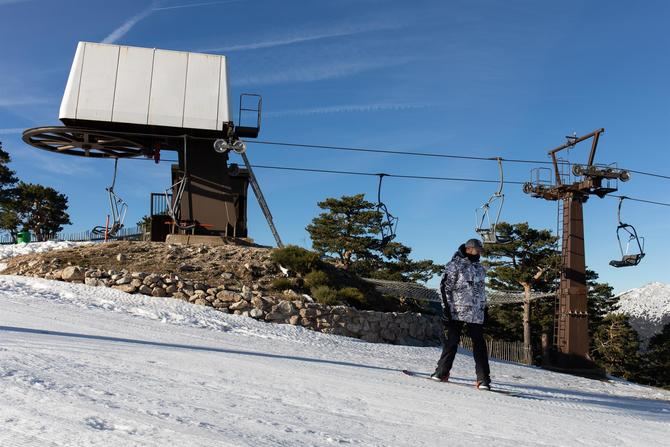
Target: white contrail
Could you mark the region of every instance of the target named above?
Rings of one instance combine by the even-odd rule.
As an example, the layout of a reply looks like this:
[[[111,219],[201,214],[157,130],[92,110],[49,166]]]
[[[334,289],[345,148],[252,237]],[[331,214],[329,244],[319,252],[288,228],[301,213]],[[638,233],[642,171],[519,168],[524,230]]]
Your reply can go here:
[[[283,71],[272,69],[267,71],[262,74],[254,76],[247,76],[234,83],[235,86],[264,85],[297,82],[307,82],[344,77],[368,71],[394,66],[402,65],[406,63],[410,62],[414,59],[410,56],[402,58],[375,60],[363,60],[348,62],[337,62],[314,66],[300,66]]]
[[[16,98],[0,98],[0,107],[4,107],[21,106],[27,105],[46,104],[52,102],[51,98],[35,97],[29,96],[24,97]]]
[[[244,0],[225,0],[223,1],[217,1],[178,5],[162,7],[157,6],[158,2],[154,1],[150,7],[129,19],[107,36],[101,43],[114,43],[127,34],[137,23],[151,15],[155,12],[159,11],[183,8],[187,8],[204,6],[238,2]]]
[[[29,1],[32,1],[30,0],[0,0],[0,6],[1,6],[14,3],[21,3]]]
[[[188,4],[171,6],[161,7],[154,8],[155,11],[169,10],[174,9],[188,8],[192,7],[205,6],[223,4],[240,2],[245,0],[225,0],[223,1],[218,1],[206,2],[194,4]]]
[[[335,37],[341,37],[355,35],[368,32],[387,30],[397,28],[397,25],[387,24],[382,24],[358,28],[349,26],[336,29],[330,31],[311,33],[306,33],[302,35],[297,35],[282,37],[274,39],[243,44],[233,45],[222,47],[203,49],[202,52],[207,52],[216,51],[225,52],[260,49],[293,44]]]
[[[370,104],[361,104],[343,105],[319,107],[302,109],[297,109],[271,112],[264,112],[264,116],[272,116],[279,117],[283,116],[304,115],[320,114],[337,113],[356,112],[394,111],[416,109],[430,107],[432,104],[422,103],[372,103]]]
[[[151,7],[130,18],[106,37],[103,39],[102,43],[114,43],[124,36],[140,21],[144,19],[150,15],[154,12],[154,3]]]
[[[0,134],[4,135],[13,134],[21,134],[26,129],[22,128],[3,128],[5,129],[0,129]]]

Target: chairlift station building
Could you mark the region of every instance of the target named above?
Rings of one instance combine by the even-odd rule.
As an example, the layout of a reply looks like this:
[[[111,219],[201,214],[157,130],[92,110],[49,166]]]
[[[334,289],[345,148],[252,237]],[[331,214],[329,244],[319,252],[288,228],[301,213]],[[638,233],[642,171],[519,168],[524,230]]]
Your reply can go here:
[[[23,138],[28,144],[54,152],[80,156],[106,158],[150,157],[159,162],[162,149],[178,152],[179,163],[172,168],[172,187],[164,194],[152,193],[152,240],[164,240],[167,233],[184,232],[220,236],[247,237],[246,212],[249,171],[228,165],[228,153],[216,153],[212,147],[215,140],[224,139],[231,143],[242,137],[256,137],[260,126],[260,99],[255,110],[258,114],[256,127],[235,127],[231,113],[227,60],[226,56],[85,42],[80,42],[77,47],[60,108],[59,118],[66,127],[44,127],[25,130]]]
[[[68,126],[92,125],[125,130],[129,124],[152,128],[153,132],[163,128],[168,132],[220,135],[225,123],[232,123],[230,107],[227,62],[225,56],[93,43],[80,42],[77,48],[61,105],[59,119]]]

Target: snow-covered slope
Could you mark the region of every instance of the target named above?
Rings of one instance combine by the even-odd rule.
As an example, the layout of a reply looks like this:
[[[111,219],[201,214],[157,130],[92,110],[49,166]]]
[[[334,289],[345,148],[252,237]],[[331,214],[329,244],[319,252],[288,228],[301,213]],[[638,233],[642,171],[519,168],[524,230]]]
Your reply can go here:
[[[93,242],[80,242],[58,241],[50,241],[46,242],[25,243],[15,244],[0,245],[0,261],[7,259],[11,257],[35,253],[39,253],[54,250],[68,248],[83,244],[90,244]],[[6,268],[6,263],[0,262],[0,272]]]
[[[491,362],[494,386],[522,393],[523,397],[513,397],[401,375],[403,367],[430,373],[439,354],[439,349],[371,344],[352,339],[312,332],[299,327],[267,324],[170,299],[131,296],[116,290],[21,277],[0,276],[0,445],[15,446],[177,446],[330,446],[334,445],[391,446],[491,445],[502,446],[570,445],[606,446],[621,445],[664,445],[670,423],[670,393],[617,380],[602,382],[501,362]],[[464,352],[458,356],[451,375],[459,382],[471,383],[475,377],[472,358]]]
[[[0,247],[0,259],[5,259],[10,257],[34,253],[40,253],[52,250],[68,248],[84,244],[90,244],[94,242],[80,242],[58,241],[49,241],[47,242],[40,242],[26,243],[2,245]]]
[[[670,322],[670,284],[666,284],[658,282],[653,282],[642,287],[628,291],[620,295],[619,306],[618,311],[628,316],[631,325],[638,333],[643,344],[647,343],[651,337],[662,331],[664,326]]]

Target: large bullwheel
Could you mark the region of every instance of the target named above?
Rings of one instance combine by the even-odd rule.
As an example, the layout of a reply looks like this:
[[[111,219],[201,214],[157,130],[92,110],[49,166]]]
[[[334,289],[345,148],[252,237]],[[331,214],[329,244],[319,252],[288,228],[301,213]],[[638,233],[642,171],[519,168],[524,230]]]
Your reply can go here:
[[[23,134],[23,140],[28,144],[38,148],[58,153],[88,157],[101,158],[128,158],[146,155],[150,155],[152,151],[140,143],[122,137],[122,136],[84,129],[64,127],[39,127],[26,130]]]

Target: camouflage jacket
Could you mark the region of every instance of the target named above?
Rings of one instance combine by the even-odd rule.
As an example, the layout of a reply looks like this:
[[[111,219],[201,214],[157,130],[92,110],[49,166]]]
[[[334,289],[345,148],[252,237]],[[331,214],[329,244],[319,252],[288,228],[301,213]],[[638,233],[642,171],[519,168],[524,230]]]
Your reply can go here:
[[[465,254],[465,248],[463,244],[447,265],[440,284],[440,288],[444,310],[450,312],[451,319],[465,322],[482,324],[484,320],[484,311],[486,304],[485,281],[486,276],[484,267],[478,262],[471,262]]]

